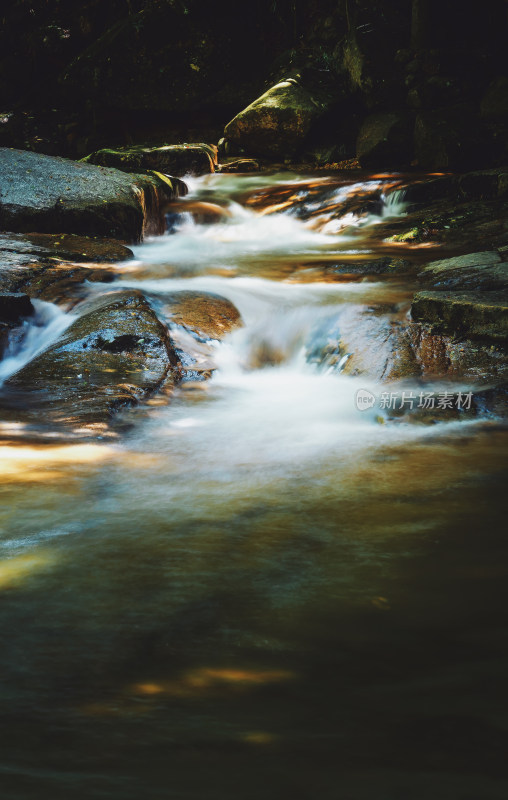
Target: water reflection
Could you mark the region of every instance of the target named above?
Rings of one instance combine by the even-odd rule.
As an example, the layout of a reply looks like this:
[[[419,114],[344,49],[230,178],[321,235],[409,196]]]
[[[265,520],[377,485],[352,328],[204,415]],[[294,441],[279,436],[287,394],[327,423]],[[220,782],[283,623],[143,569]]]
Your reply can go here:
[[[251,274],[238,279],[203,275],[175,280],[165,265],[183,253],[183,269],[192,262],[193,233],[176,234],[176,251],[168,255],[169,238],[139,249],[140,272],[123,275],[124,281],[156,294],[192,287],[224,294],[239,306],[245,326],[213,350],[218,370],[209,384],[190,384],[175,392],[170,404],[156,402],[137,418],[138,424],[113,444],[3,445],[1,465],[6,483],[0,517],[3,529],[0,567],[4,737],[0,759],[4,795],[8,800],[100,797],[124,800],[170,796],[195,799],[348,797],[352,799],[505,798],[508,787],[503,775],[507,738],[503,709],[508,651],[505,635],[508,561],[503,508],[506,433],[497,422],[456,422],[425,426],[379,422],[375,414],[356,410],[353,396],[363,379],[320,371],[304,361],[299,333],[351,303],[402,302],[411,288],[379,281],[362,284],[291,284],[259,276],[258,265],[268,271],[275,257],[268,247],[250,263],[252,242],[242,251],[241,237],[233,245],[232,270],[239,259]],[[263,357],[263,342],[282,355],[279,359]],[[210,260],[226,252],[223,241]],[[246,187],[226,177],[236,191]]]

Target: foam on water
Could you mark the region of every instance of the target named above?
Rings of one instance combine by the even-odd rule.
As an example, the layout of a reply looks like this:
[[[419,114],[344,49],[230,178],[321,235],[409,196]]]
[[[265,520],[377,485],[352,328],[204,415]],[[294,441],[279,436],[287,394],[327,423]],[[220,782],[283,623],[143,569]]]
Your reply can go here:
[[[4,357],[0,362],[0,386],[10,377],[17,372],[34,358],[50,346],[59,337],[75,318],[73,314],[68,314],[54,304],[39,300],[31,300],[35,310],[33,315],[22,322],[22,331],[20,336],[12,337]]]

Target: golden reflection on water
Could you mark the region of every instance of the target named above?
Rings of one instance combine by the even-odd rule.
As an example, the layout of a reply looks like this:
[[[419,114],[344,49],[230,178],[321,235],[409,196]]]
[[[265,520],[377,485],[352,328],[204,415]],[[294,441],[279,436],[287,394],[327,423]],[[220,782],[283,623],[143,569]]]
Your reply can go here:
[[[55,554],[40,551],[36,554],[22,555],[4,560],[0,560],[0,591],[17,587],[36,572],[54,565],[56,561]]]
[[[295,673],[284,670],[258,670],[223,668],[210,668],[202,667],[187,671],[179,678],[170,682],[154,683],[150,682],[135,684],[132,688],[132,693],[144,696],[152,696],[160,694],[177,697],[191,697],[227,689],[235,689],[245,690],[257,686],[284,682],[296,678]]]
[[[97,463],[103,461],[111,455],[111,449],[104,445],[92,444],[82,444],[55,446],[43,444],[23,445],[0,443],[0,478],[4,481],[46,481],[68,476],[67,465]]]
[[[297,679],[296,673],[288,670],[263,670],[210,667],[199,667],[184,672],[181,676],[171,680],[141,682],[127,687],[113,702],[92,702],[81,709],[82,713],[93,716],[113,716],[129,714],[145,714],[154,710],[154,705],[148,701],[153,700],[187,699],[191,700],[249,692],[259,687],[284,683]],[[264,732],[251,732],[239,738],[252,743],[263,744],[272,741],[271,735]],[[140,698],[146,701],[140,703]]]

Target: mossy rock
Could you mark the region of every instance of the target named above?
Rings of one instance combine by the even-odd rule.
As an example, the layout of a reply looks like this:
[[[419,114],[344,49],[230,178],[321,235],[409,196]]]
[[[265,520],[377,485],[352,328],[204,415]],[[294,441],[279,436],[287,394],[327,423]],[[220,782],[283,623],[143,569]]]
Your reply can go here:
[[[287,79],[272,87],[242,111],[226,125],[224,133],[228,154],[243,154],[283,159],[292,157],[303,145],[312,123],[317,118],[326,111],[326,104],[293,79]]]
[[[154,170],[172,176],[182,176],[187,174],[200,175],[214,172],[217,161],[217,147],[200,143],[196,144],[162,145],[158,146],[140,145],[122,148],[105,148],[94,152],[84,158],[81,162],[115,168],[125,172],[141,172],[145,170]],[[179,181],[174,181],[175,194],[180,197],[185,193],[181,186]]]
[[[415,294],[410,312],[414,321],[428,323],[434,326],[438,330],[464,337],[475,338],[485,338],[504,341],[508,340],[508,298],[506,293],[494,292],[451,292],[426,291]]]

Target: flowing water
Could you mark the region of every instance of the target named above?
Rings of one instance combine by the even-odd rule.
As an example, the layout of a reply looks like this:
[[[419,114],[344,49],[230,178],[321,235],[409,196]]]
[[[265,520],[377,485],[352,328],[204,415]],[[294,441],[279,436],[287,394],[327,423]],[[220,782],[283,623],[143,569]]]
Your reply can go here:
[[[117,267],[119,287],[140,287],[156,303],[180,289],[213,292],[231,300],[242,314],[243,327],[209,347],[216,369],[209,382],[186,382],[165,402],[147,406],[134,415],[135,424],[114,442],[40,444],[23,438],[22,426],[4,425],[1,450],[0,565],[3,730],[0,773],[3,798],[221,799],[304,798],[492,800],[507,797],[506,635],[507,551],[502,503],[504,430],[496,420],[461,418],[427,426],[392,420],[379,404],[359,411],[356,400],[359,389],[378,397],[385,387],[343,372],[347,353],[331,361],[315,358],[321,334],[355,307],[386,306],[407,310],[412,288],[409,279],[346,277],[333,271],[336,261],[375,258],[385,248],[380,231],[386,219],[404,214],[397,176],[373,178],[360,184],[285,176],[215,176],[192,181],[188,205],[168,218],[169,234],[137,246],[134,261]],[[43,339],[27,335],[3,366],[5,377],[54,339],[67,323],[46,313]],[[214,224],[193,213],[192,202],[213,204]]]

